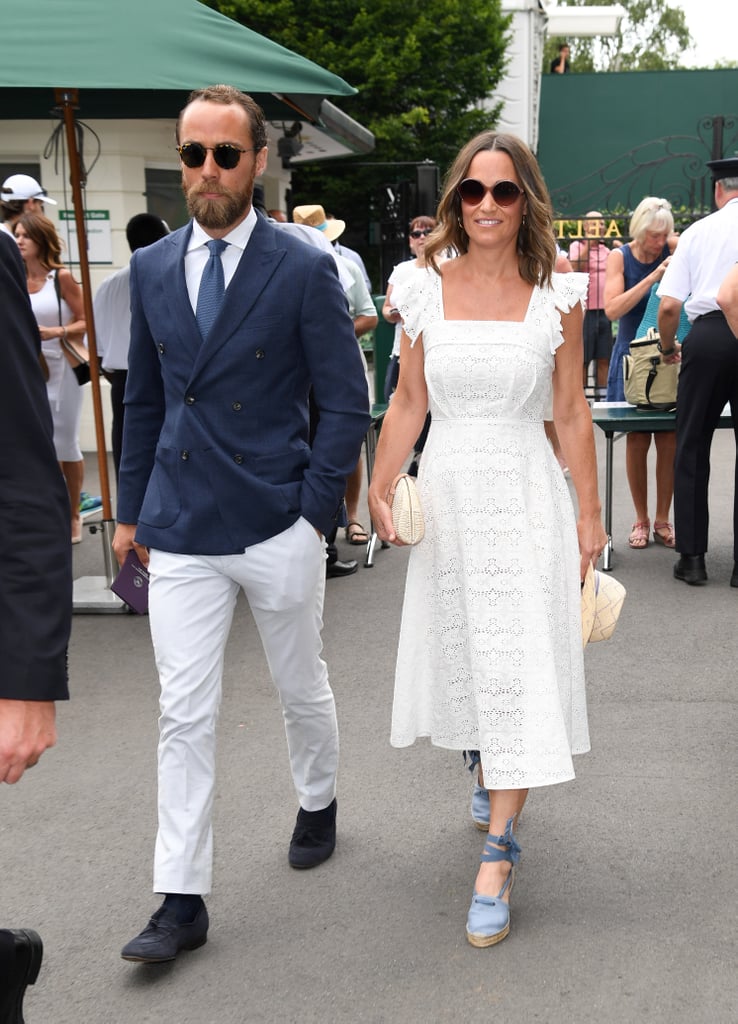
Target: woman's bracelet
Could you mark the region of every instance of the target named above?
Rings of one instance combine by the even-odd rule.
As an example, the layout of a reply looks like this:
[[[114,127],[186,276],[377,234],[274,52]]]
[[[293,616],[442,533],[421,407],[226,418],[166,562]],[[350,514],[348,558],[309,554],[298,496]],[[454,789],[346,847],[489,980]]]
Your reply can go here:
[[[67,340],[67,331],[66,327],[62,326],[62,332],[61,339],[64,344]]]

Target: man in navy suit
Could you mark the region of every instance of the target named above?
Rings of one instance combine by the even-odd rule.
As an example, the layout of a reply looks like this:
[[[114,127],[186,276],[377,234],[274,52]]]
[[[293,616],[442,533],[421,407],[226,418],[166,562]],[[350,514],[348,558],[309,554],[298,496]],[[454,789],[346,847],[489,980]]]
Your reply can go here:
[[[300,807],[289,850],[290,865],[310,869],[330,857],[335,846],[337,730],[334,700],[320,651],[325,573],[325,535],[344,517],[342,497],[370,421],[364,373],[334,260],[277,229],[251,207],[254,182],[267,165],[264,113],[249,97],[226,85],[193,92],[177,123],[177,139],[191,224],[133,255],[131,263],[131,340],[114,551],[121,563],[132,547],[150,567],[149,622],[160,676],[159,819],[153,889],[166,897],[144,931],[122,949],[125,960],[162,963],[207,941],[208,917],[203,898],[211,889],[215,737],[225,647],[238,591],[246,593],[282,703],[291,769]],[[310,447],[308,394],[311,385],[320,410],[320,427]]]

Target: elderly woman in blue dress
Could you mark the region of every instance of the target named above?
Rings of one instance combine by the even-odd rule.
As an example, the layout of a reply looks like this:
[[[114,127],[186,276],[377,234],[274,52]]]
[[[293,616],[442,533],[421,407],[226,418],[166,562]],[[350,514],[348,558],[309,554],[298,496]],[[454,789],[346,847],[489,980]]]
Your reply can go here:
[[[660,282],[677,242],[670,202],[659,197],[646,197],[636,207],[629,224],[630,242],[612,251],[607,260],[604,299],[605,316],[612,321],[619,320],[618,331],[611,356],[607,388],[607,402],[625,402],[622,362],[644,316],[652,287]],[[631,548],[640,549],[648,546],[651,528],[648,507],[647,460],[652,435],[649,431],[628,433],[626,440],[626,473],[635,509],[635,518],[628,541]],[[653,530],[654,541],[674,548],[674,528],[669,518],[674,484],[675,431],[655,433],[656,457],[656,503]]]

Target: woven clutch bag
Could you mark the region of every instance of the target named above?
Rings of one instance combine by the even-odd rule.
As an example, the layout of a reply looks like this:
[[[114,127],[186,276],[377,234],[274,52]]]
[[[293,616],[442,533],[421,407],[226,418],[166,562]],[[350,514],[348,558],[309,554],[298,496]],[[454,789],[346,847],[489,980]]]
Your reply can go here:
[[[401,474],[396,477],[391,486],[388,498],[392,513],[393,524],[396,536],[403,543],[409,545],[415,545],[423,539],[425,530],[423,514],[418,495],[414,478],[405,474]]]
[[[582,637],[584,647],[588,643],[609,639],[614,632],[626,594],[624,586],[608,573],[599,572],[589,565],[582,589]]]

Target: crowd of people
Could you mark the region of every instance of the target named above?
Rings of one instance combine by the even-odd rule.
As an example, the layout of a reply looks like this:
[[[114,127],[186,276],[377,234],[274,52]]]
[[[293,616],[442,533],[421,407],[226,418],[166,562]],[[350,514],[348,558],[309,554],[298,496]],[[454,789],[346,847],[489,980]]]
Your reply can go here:
[[[712,161],[717,212],[684,232],[677,248],[669,203],[647,196],[632,214],[629,243],[609,250],[602,243],[602,216],[593,210],[568,265],[556,248],[551,201],[537,161],[524,142],[508,134],[486,130],[461,148],[447,175],[437,210],[414,218],[408,229],[411,258],[393,270],[381,314],[397,329],[386,385],[388,403],[366,500],[379,538],[398,544],[389,500],[393,482],[424,440],[417,481],[426,536],[410,553],[397,659],[390,742],[402,748],[422,737],[472,756],[476,820],[487,832],[467,914],[466,935],[472,946],[493,946],[508,935],[513,874],[521,852],[516,827],[529,790],[574,779],[574,756],[589,750],[581,627],[581,585],[608,542],[601,520],[594,436],[581,368],[593,360],[602,386],[610,320],[620,322],[609,364],[607,399],[623,401],[621,361],[654,299],[664,360],[683,360],[675,435],[657,434],[657,488],[654,539],[680,552],[676,579],[704,584],[710,439],[726,401],[738,417],[738,160]],[[130,264],[96,296],[100,315],[130,307],[121,339],[101,333],[102,368],[125,375],[117,391],[119,434],[116,556],[121,564],[132,551],[150,571],[149,623],[161,690],[158,756],[158,828],[154,850],[154,889],[164,900],[121,954],[129,962],[163,963],[206,942],[210,923],[205,901],[212,888],[216,734],[225,648],[240,592],[247,597],[279,695],[298,810],[286,857],[293,869],[312,869],[331,858],[336,845],[338,724],[321,638],[325,579],[355,572],[329,551],[341,527],[349,544],[368,542],[359,512],[361,446],[370,423],[370,390],[359,338],[378,321],[362,272],[348,250],[334,248],[346,225],[315,203],[294,209],[292,222],[256,211],[253,190],[267,163],[265,115],[251,98],[226,85],[193,91],[177,122],[177,146],[190,221],[174,232],[154,217],[129,222]],[[8,180],[2,190],[7,237],[0,237],[0,276],[8,335],[2,409],[19,441],[1,455],[3,480],[37,480],[36,499],[47,511],[44,594],[56,604],[37,614],[40,548],[28,541],[27,502],[3,501],[5,547],[29,567],[22,585],[2,603],[3,657],[12,649],[17,660],[0,685],[0,780],[15,783],[55,740],[54,701],[67,698],[66,651],[70,626],[70,544],[78,540],[82,478],[75,348],[86,329],[79,287],[61,261],[57,231],[39,207],[47,198],[35,180]],[[627,466],[636,515],[630,546],[646,547],[650,529],[644,468],[651,435],[629,435]],[[25,964],[14,993],[20,1000],[40,955],[36,939],[12,934],[12,950]],[[544,426],[552,420],[569,480],[562,471]],[[676,451],[676,531],[668,521]],[[691,327],[681,345],[676,331],[683,302]]]

